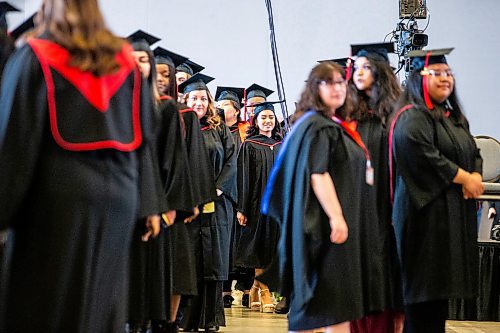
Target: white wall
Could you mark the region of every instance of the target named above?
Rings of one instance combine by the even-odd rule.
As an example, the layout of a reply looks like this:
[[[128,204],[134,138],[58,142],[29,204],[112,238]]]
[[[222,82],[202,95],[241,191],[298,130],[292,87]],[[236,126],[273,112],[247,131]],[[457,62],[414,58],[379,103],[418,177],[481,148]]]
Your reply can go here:
[[[164,39],[160,44],[207,67],[205,73],[218,78],[210,87],[220,85],[249,86],[253,81],[275,90],[276,86],[270,49],[267,16],[265,0],[100,0],[101,5],[109,25],[114,32],[125,35],[142,28]],[[382,40],[387,33],[394,29],[398,20],[398,0],[273,0],[277,41],[289,110],[293,109],[293,102],[297,100],[306,77],[316,60],[348,56],[350,43],[362,43]],[[493,97],[500,95],[500,89],[496,81],[500,68],[495,56],[500,53],[500,25],[494,21],[500,13],[500,0],[426,0],[432,16],[428,31],[430,48],[455,46],[455,50],[448,60],[456,75],[458,92],[471,125],[473,135],[485,134],[500,138],[500,104]],[[19,0],[11,2],[25,9],[27,13],[10,15],[9,20],[13,27],[34,11],[41,0]]]

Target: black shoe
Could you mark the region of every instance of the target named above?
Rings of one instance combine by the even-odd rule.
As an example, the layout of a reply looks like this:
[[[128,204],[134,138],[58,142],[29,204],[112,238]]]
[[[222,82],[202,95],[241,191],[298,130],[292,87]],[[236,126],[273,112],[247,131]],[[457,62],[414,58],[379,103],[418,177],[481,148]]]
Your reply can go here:
[[[286,297],[282,297],[281,301],[275,306],[275,310],[273,311],[277,314],[286,314],[289,312],[289,308],[288,299],[287,301]]]
[[[248,309],[249,305],[249,294],[244,294],[242,297],[242,306],[247,307]]]
[[[232,303],[234,300],[234,298],[230,295],[224,295],[223,298],[224,308],[231,308],[232,304]]]
[[[205,332],[218,332],[219,330],[219,326],[206,326],[205,328]]]
[[[151,333],[178,333],[179,331],[177,324],[174,322],[159,321],[155,321],[154,323],[153,321]]]

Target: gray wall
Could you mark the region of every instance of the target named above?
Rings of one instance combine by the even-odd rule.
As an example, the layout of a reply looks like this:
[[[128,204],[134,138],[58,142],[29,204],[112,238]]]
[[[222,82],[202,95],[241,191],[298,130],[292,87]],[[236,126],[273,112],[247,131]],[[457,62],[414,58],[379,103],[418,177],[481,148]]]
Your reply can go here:
[[[111,29],[118,34],[126,35],[140,28],[162,37],[161,45],[186,56],[208,68],[204,72],[217,78],[211,86],[222,85],[247,86],[254,81],[275,90],[276,86],[270,49],[267,16],[264,0],[101,0],[101,6]],[[305,79],[316,60],[348,56],[350,43],[362,43],[383,40],[384,36],[395,28],[398,18],[398,0],[273,0],[277,41],[289,110],[293,108],[293,102],[298,99]],[[429,48],[436,48],[454,46],[455,50],[449,58],[449,62],[456,74],[458,93],[470,122],[473,134],[490,135],[500,139],[500,105],[493,97],[500,95],[500,89],[496,81],[500,66],[495,55],[500,54],[500,26],[495,21],[500,13],[500,0],[426,0],[432,16],[428,31],[430,41]],[[41,0],[15,0],[11,2],[25,9],[27,13],[10,15],[9,20],[13,27],[36,10]]]

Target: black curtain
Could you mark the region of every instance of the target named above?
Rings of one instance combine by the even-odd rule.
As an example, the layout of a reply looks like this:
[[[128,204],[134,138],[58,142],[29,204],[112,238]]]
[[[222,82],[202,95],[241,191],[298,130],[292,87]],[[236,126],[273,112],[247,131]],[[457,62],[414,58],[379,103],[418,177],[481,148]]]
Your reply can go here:
[[[478,242],[479,249],[480,265],[478,298],[469,300],[460,299],[450,300],[449,305],[449,319],[454,320],[481,321],[500,321],[500,242]]]

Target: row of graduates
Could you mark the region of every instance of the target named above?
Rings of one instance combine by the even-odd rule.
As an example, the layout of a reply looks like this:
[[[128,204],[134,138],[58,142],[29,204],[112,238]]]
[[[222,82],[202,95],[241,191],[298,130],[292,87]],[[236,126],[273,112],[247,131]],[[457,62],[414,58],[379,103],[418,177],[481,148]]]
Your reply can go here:
[[[281,138],[273,107],[269,104],[254,105],[251,109],[256,119],[248,129],[248,141],[240,159],[240,195],[237,191],[237,154],[244,130],[232,132],[222,121],[204,81],[193,78],[180,87],[188,105],[177,103],[174,56],[163,49],[156,64],[149,36],[140,31],[130,36],[127,43],[107,30],[95,0],[72,1],[46,0],[34,20],[25,25],[33,28],[16,41],[17,48],[10,56],[2,76],[0,154],[2,173],[0,200],[3,212],[0,230],[9,232],[2,272],[2,316],[0,332],[25,332],[34,329],[50,332],[123,332],[126,322],[130,332],[145,331],[151,323],[155,332],[178,331],[176,319],[181,296],[188,296],[179,321],[186,331],[215,331],[225,324],[222,300],[222,282],[227,279],[236,203],[246,203],[239,209],[247,231],[256,229],[259,203],[253,202],[263,189]],[[256,104],[271,92],[256,85],[246,98]],[[254,268],[252,250],[242,245],[241,261]],[[267,231],[273,235],[269,246],[277,247],[277,227]],[[235,95],[227,90],[218,100],[235,100]],[[266,259],[274,250],[265,250],[257,244]]]
[[[198,145],[190,139],[190,145],[198,146],[198,158],[205,161],[188,161],[191,167],[196,163],[196,170],[191,170],[199,178],[191,186],[197,187],[205,184],[215,190],[215,197],[199,202],[199,216],[195,218],[177,218],[171,227],[164,230],[166,238],[147,243],[137,243],[142,250],[136,252],[140,256],[131,269],[132,277],[139,277],[136,293],[131,285],[130,304],[130,331],[144,331],[152,320],[154,330],[176,331],[179,324],[185,331],[196,331],[202,327],[206,331],[216,331],[225,324],[223,308],[223,282],[227,280],[233,262],[240,267],[262,269],[269,265],[275,252],[278,238],[278,226],[267,222],[260,214],[260,200],[281,141],[281,130],[272,104],[264,101],[271,91],[255,84],[248,90],[244,102],[252,118],[250,123],[238,120],[244,89],[231,87],[219,87],[215,96],[220,109],[215,109],[215,102],[206,84],[214,78],[201,74],[192,72],[193,63],[186,63],[186,59],[158,46],[153,52],[149,46],[159,40],[142,31],[138,31],[130,36],[134,50],[133,54],[142,72],[149,79],[153,92],[157,87],[161,105],[171,105],[181,113],[187,137],[194,132],[201,134],[202,144]],[[139,288],[146,286],[155,286],[148,279],[158,280],[164,284],[165,278],[172,279],[172,284],[166,288],[154,288],[150,293]],[[167,155],[172,146],[172,134],[167,134],[158,147],[160,154]],[[268,287],[260,285],[262,299],[266,301],[263,307],[274,308]],[[166,299],[170,297],[170,317],[164,318]],[[185,186],[164,186],[176,193],[186,190]],[[170,261],[158,261],[158,253],[166,254]],[[172,119],[161,121],[163,127],[172,126]],[[180,314],[178,310],[181,294],[183,298]],[[156,247],[157,242],[164,244],[164,249]],[[176,170],[171,169],[172,176],[176,178]],[[211,171],[207,175],[199,168]],[[186,104],[181,104],[176,101],[186,100]],[[148,299],[155,292],[157,297]],[[166,212],[167,221],[172,221]],[[152,266],[146,263],[158,262]],[[160,108],[159,114],[166,113]],[[165,291],[159,294],[155,290]],[[162,274],[162,269],[169,271]]]

